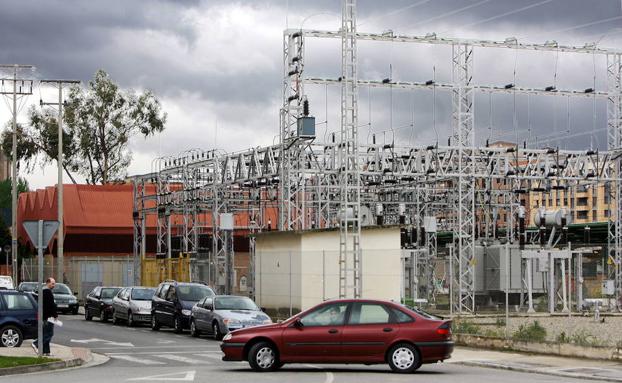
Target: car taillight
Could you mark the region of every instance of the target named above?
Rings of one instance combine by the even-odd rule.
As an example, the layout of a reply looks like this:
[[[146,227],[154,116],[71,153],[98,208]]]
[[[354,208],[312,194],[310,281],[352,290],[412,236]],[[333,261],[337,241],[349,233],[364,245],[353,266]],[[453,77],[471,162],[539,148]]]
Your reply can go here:
[[[452,336],[451,335],[451,324],[450,322],[446,322],[437,328],[436,333],[443,336],[448,337]]]

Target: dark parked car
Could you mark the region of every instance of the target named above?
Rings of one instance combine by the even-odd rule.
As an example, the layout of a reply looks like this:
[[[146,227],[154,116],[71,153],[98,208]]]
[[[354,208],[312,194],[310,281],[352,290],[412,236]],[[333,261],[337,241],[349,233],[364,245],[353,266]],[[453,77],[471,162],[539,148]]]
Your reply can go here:
[[[3,347],[19,347],[22,343],[24,339],[31,339],[36,338],[37,332],[37,304],[31,294],[23,292],[5,290],[0,292],[0,345]]]
[[[185,329],[189,328],[189,322],[192,307],[203,298],[216,296],[214,291],[205,284],[200,283],[165,281],[159,285],[152,299],[151,324],[152,330],[157,331],[162,326],[166,326],[174,328],[176,333],[180,333]]]
[[[85,320],[89,321],[94,317],[99,317],[102,322],[105,322],[112,317],[112,301],[122,287],[107,287],[97,286],[86,297],[84,305],[85,316]]]
[[[38,286],[38,282],[21,282],[18,287],[18,291],[23,292],[32,292],[37,293]]]
[[[192,309],[191,314],[190,331],[192,336],[198,336],[202,333],[208,333],[218,340],[222,339],[223,336],[233,330],[265,324],[271,324],[272,321],[250,298],[241,296],[221,295],[223,296],[207,297],[198,302]]]
[[[63,313],[71,313],[74,315],[78,314],[79,303],[76,297],[69,287],[65,284],[61,283],[56,283],[56,284],[52,291],[54,298],[54,300],[57,306],[57,311]]]
[[[133,326],[137,323],[142,322],[151,323],[151,301],[156,289],[148,287],[139,287],[129,287],[121,289],[112,301],[113,311],[112,318],[113,324],[117,324],[120,320],[124,320],[129,327]]]
[[[281,323],[233,331],[224,337],[221,348],[224,353],[223,361],[247,361],[255,371],[271,371],[279,368],[285,363],[351,363],[374,364],[388,363],[394,372],[409,373],[419,368],[422,363],[432,363],[448,359],[453,351],[453,343],[451,339],[451,321],[441,319],[416,309],[391,302],[370,300],[337,300],[322,303],[297,315]]]

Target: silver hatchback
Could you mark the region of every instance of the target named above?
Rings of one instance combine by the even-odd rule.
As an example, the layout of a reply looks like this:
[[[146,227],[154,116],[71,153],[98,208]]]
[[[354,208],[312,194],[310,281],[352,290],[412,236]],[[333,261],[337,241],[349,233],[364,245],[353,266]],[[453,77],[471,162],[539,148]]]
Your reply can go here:
[[[122,320],[126,321],[127,325],[131,327],[137,323],[151,323],[151,305],[152,297],[155,292],[155,288],[136,286],[134,287],[128,287],[121,289],[113,299],[112,304],[112,318],[113,324],[117,324]]]

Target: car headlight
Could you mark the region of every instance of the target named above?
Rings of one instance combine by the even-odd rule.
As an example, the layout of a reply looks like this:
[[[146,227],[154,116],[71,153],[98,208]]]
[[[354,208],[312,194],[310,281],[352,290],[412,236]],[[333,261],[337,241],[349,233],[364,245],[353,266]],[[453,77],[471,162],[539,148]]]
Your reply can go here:
[[[224,341],[226,341],[232,339],[233,336],[232,333],[228,333],[221,339]]]
[[[183,309],[182,308],[181,313],[182,315],[186,316],[190,316],[191,314],[191,310]]]
[[[236,319],[224,319],[223,322],[225,325],[230,326],[235,325],[239,325],[240,323],[240,321]]]

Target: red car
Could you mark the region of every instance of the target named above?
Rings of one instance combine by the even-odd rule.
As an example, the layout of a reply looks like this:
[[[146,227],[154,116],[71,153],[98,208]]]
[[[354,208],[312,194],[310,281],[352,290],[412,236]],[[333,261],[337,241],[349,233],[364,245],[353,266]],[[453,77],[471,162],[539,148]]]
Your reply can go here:
[[[448,359],[452,353],[454,344],[451,340],[451,321],[440,319],[424,312],[391,302],[360,299],[326,301],[281,323],[236,330],[226,335],[221,346],[224,361],[247,361],[255,371],[274,371],[286,363],[351,363],[374,364],[388,363],[394,372],[407,373],[417,370],[423,363],[432,363]]]

